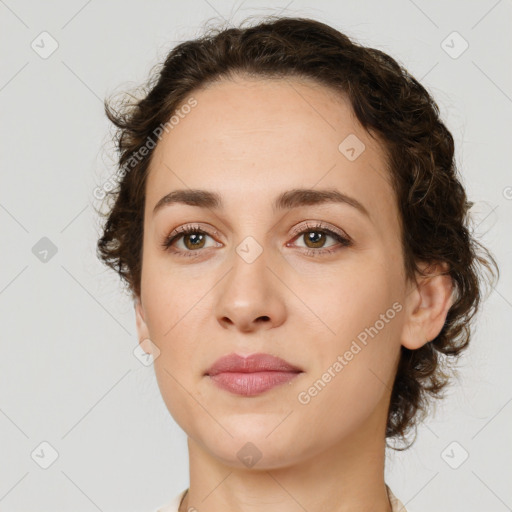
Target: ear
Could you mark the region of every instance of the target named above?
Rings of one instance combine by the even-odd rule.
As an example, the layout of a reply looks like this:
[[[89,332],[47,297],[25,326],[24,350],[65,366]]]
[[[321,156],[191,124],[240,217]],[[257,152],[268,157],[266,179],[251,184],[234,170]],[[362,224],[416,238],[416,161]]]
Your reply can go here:
[[[149,334],[149,330],[146,323],[145,318],[145,313],[143,307],[141,303],[140,297],[136,297],[134,302],[134,306],[136,315],[136,326],[138,335],[139,343],[145,352],[149,354],[146,340],[150,338]]]
[[[451,277],[448,273],[448,264],[444,263],[424,264],[420,266],[422,271],[429,270],[425,275],[417,274],[416,283],[412,283],[405,301],[405,319],[401,339],[401,344],[411,350],[417,349],[436,338],[443,328],[449,310],[453,302],[453,282]]]

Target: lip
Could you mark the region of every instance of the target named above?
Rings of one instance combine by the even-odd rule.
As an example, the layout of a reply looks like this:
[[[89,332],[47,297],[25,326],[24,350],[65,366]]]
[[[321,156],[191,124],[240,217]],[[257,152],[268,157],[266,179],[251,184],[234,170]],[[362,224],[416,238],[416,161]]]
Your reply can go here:
[[[290,381],[298,375],[303,372],[301,368],[297,367],[278,357],[263,353],[253,354],[246,357],[233,353],[217,360],[205,373],[219,387],[232,393],[244,396],[254,396]]]

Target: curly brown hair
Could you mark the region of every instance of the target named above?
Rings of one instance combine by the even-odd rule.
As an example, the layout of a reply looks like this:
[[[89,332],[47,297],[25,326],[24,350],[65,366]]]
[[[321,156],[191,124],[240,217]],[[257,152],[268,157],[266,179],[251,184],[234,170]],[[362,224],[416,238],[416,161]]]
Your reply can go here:
[[[401,438],[425,416],[432,397],[439,398],[450,377],[447,369],[467,346],[471,335],[470,322],[477,311],[482,298],[482,285],[488,276],[491,284],[499,277],[499,269],[492,255],[475,237],[470,227],[469,202],[455,166],[453,137],[440,119],[438,106],[424,87],[390,56],[380,50],[359,45],[342,33],[316,20],[271,16],[253,26],[233,28],[211,27],[199,38],[181,43],[172,49],[158,71],[153,71],[141,99],[124,100],[115,107],[105,100],[106,115],[116,127],[115,143],[119,154],[118,166],[123,171],[115,188],[105,187],[99,198],[106,198],[109,202],[107,213],[97,212],[107,220],[97,244],[98,257],[118,273],[134,298],[140,296],[145,185],[153,149],[147,149],[148,143],[172,117],[191,92],[212,82],[240,74],[265,78],[281,78],[294,77],[311,79],[345,95],[349,100],[358,120],[371,136],[380,140],[388,156],[388,170],[401,216],[402,245],[406,276],[410,279],[421,273],[418,262],[445,262],[454,285],[454,300],[442,329],[437,337],[417,350],[410,350],[402,346],[397,372],[391,394],[385,438]]]

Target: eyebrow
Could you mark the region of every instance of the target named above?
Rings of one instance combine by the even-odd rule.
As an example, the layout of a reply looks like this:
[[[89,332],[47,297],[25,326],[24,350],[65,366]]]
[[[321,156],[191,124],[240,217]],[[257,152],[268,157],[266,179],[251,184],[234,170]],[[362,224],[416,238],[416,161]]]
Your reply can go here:
[[[316,205],[330,203],[346,204],[356,209],[361,213],[370,218],[370,214],[363,204],[354,198],[335,189],[302,189],[294,189],[281,193],[275,200],[272,206],[275,211],[287,210],[304,206]],[[157,203],[153,210],[153,215],[164,207],[176,204],[184,204],[197,207],[218,210],[223,209],[223,202],[221,196],[217,193],[209,191],[196,189],[180,189],[171,192],[162,197]]]

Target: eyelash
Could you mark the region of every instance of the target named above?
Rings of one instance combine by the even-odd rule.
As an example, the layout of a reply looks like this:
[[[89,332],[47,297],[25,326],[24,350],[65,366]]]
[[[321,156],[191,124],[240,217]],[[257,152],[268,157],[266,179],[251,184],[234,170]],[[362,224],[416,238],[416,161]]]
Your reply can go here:
[[[315,256],[334,253],[342,248],[352,246],[352,241],[348,238],[328,228],[324,227],[320,222],[313,225],[306,223],[306,227],[299,231],[295,230],[293,234],[294,240],[305,234],[312,232],[322,233],[335,239],[341,246],[335,246],[324,249],[318,249],[302,248],[302,252],[308,256]],[[184,236],[191,234],[203,234],[211,237],[212,235],[205,231],[198,225],[186,225],[177,229],[169,235],[164,237],[161,246],[165,251],[169,251],[179,256],[188,257],[197,257],[202,249],[194,250],[171,250],[172,244]]]

